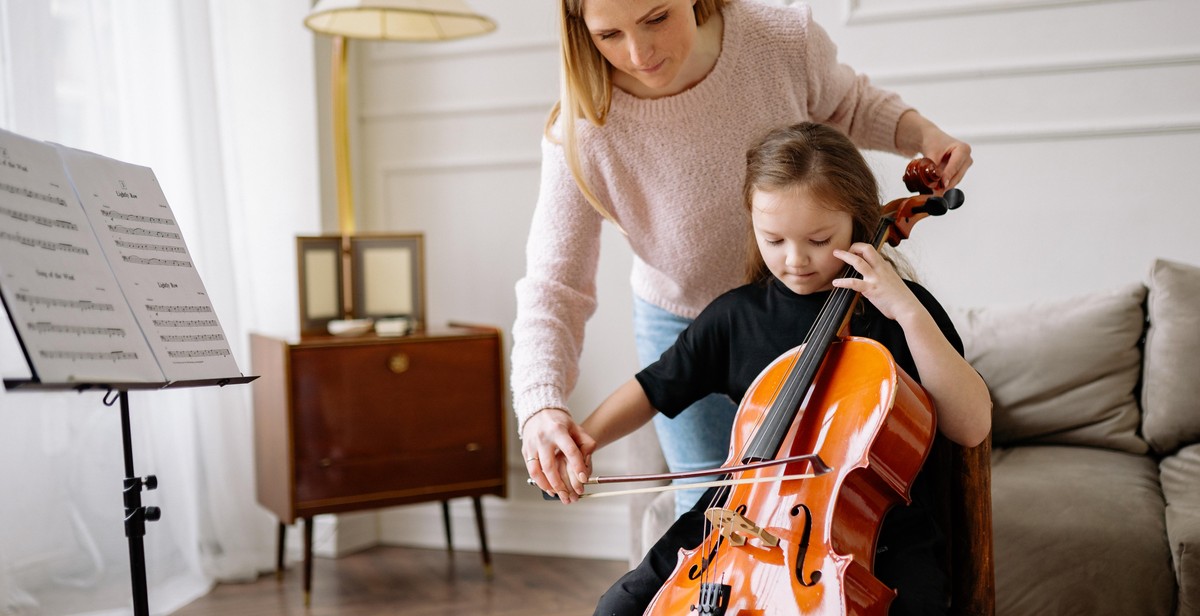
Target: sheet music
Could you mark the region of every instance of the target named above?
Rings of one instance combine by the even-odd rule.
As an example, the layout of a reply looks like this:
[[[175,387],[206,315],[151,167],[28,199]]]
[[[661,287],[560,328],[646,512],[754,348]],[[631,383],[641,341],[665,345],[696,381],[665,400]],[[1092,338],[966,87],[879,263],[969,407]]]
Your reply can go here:
[[[167,380],[171,381],[228,378],[240,375],[229,344],[163,192],[152,170],[87,152],[59,146],[59,151],[87,216],[119,284]]]
[[[55,147],[0,129],[0,291],[35,374],[40,381],[61,383],[160,382],[165,379],[138,325],[126,306],[126,301],[73,190]]]

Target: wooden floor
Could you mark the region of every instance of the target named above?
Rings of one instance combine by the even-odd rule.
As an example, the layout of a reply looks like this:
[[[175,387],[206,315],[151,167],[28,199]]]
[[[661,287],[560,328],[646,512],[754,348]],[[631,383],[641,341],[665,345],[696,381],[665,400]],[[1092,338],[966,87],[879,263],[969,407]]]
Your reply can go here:
[[[322,616],[326,615],[353,616],[400,614],[407,616],[530,616],[580,616],[592,614],[597,597],[628,569],[626,562],[493,554],[494,579],[486,580],[480,553],[389,547],[378,547],[338,559],[314,559],[311,607],[304,608],[301,566],[292,566],[280,581],[271,573],[250,584],[219,584],[212,592],[173,614],[177,616]]]

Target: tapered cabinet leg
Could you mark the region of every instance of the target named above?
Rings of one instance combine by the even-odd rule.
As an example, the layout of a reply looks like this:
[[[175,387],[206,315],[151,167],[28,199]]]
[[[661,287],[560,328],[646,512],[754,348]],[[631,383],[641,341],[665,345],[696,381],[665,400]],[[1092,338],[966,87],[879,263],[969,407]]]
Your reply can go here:
[[[441,500],[441,507],[443,520],[444,532],[446,542],[447,550],[452,553],[453,551],[452,530],[450,513],[449,500]]]
[[[493,576],[493,570],[491,558],[487,543],[485,524],[480,496],[472,496],[475,515],[484,567],[485,576],[490,580]]]
[[[303,586],[304,604],[306,607],[311,605],[312,560],[313,556],[313,516],[304,517],[304,529]]]
[[[277,581],[282,581],[284,569],[284,559],[286,544],[286,526],[281,520],[278,524],[277,533],[276,568],[276,577]]]

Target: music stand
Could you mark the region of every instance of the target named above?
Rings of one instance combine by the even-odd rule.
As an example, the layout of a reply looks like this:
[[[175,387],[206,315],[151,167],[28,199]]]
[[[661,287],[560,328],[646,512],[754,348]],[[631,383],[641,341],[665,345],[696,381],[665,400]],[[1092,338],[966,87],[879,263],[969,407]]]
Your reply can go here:
[[[125,476],[123,484],[123,496],[125,511],[124,527],[129,549],[132,593],[135,616],[149,616],[148,591],[144,547],[145,523],[156,521],[162,516],[159,507],[143,507],[141,499],[142,489],[153,490],[159,486],[155,475],[137,477],[134,470],[129,411],[128,392],[132,390],[148,390],[230,385],[248,383],[258,378],[257,376],[242,376],[233,378],[161,383],[43,383],[39,381],[26,379],[3,379],[5,389],[9,391],[61,391],[74,390],[80,393],[90,390],[104,390],[103,405],[111,406],[119,401],[120,408]]]
[[[146,522],[160,519],[160,509],[141,505],[141,490],[158,488],[157,477],[134,475],[129,413],[128,391],[224,385],[249,382],[255,378],[242,375],[161,186],[152,169],[0,130],[0,144],[5,164],[0,166],[1,202],[6,219],[4,241],[0,242],[0,299],[29,368],[29,379],[4,379],[5,389],[19,391],[105,390],[104,405],[120,404],[126,477],[124,481],[125,529],[129,544],[135,615],[149,615],[143,539]]]

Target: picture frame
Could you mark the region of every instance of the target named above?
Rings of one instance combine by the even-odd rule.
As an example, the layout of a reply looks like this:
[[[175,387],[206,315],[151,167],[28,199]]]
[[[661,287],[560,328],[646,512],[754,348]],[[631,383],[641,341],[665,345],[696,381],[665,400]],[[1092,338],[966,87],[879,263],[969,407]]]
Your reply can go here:
[[[414,331],[424,330],[425,321],[425,296],[423,234],[419,233],[400,234],[375,234],[350,236],[352,316],[357,319],[379,319],[407,317]]]
[[[342,236],[297,236],[296,241],[299,291],[300,335],[305,336],[327,334],[329,321],[346,317],[346,303]]]

